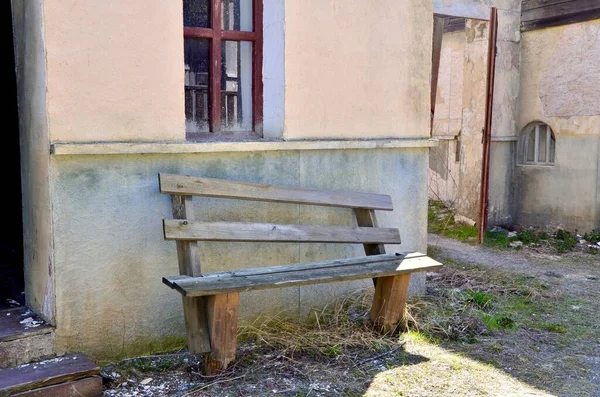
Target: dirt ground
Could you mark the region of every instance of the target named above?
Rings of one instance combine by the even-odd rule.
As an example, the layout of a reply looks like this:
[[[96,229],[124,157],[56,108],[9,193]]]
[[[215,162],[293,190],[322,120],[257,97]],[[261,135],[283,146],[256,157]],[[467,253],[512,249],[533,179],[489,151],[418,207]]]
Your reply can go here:
[[[519,250],[501,249],[471,245],[435,235],[429,235],[430,255],[447,265],[438,272],[428,274],[427,294],[412,298],[409,307],[408,331],[395,336],[374,335],[366,323],[369,304],[369,292],[358,292],[354,298],[333,306],[328,314],[322,314],[309,324],[293,324],[283,320],[263,322],[241,330],[241,340],[236,361],[226,373],[211,379],[200,375],[196,358],[184,352],[134,359],[103,367],[106,396],[323,396],[600,396],[600,256],[580,252],[557,255],[526,248]]]

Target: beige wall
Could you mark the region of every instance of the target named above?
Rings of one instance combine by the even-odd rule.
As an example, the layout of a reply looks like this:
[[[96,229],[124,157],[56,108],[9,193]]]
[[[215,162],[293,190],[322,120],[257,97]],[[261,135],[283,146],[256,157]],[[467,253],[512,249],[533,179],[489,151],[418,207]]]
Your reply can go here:
[[[442,40],[442,47],[440,55],[440,66],[438,76],[438,83],[436,97],[435,113],[433,127],[433,136],[445,136],[456,135],[460,132],[462,124],[463,98],[463,85],[465,58],[464,54],[466,38],[465,31],[461,31],[444,34]]]
[[[588,22],[531,31],[522,34],[521,57],[521,79],[519,101],[518,132],[531,122],[536,120],[548,123],[557,135],[600,135],[600,19]]]
[[[184,140],[183,53],[182,9],[180,1],[152,0],[103,1],[45,0],[43,4],[48,86],[47,106],[50,137],[51,141],[125,141]]]
[[[440,55],[440,64],[436,97],[436,104],[432,135],[440,140],[437,147],[430,149],[429,174],[429,197],[435,200],[440,200],[453,207],[457,205],[458,191],[458,185],[460,178],[460,161],[456,162],[456,152],[457,140],[450,137],[459,135],[462,126],[464,73],[465,59],[464,53],[466,38],[465,32],[461,30],[457,32],[445,33],[442,39],[442,47]]]
[[[12,6],[19,119],[21,155],[22,204],[23,212],[25,290],[27,305],[49,322],[54,322],[54,296],[53,281],[54,273],[51,230],[51,216],[49,174],[50,153],[46,113],[46,75],[45,70],[42,13],[42,0],[20,1],[12,0]]]
[[[264,92],[274,96],[285,89],[283,117],[284,139],[341,138],[426,137],[428,132],[428,86],[431,60],[432,4],[425,0],[397,1],[393,0],[329,2],[290,0],[285,3],[285,87],[270,87]],[[54,142],[129,141],[184,141],[184,127],[182,10],[180,2],[160,0],[132,0],[117,3],[113,2],[65,0],[48,0],[43,3],[47,58],[48,90],[47,104],[50,139]],[[264,54],[266,66],[273,58],[281,61],[283,57],[270,52]],[[277,137],[277,131],[269,131],[268,137]],[[265,86],[274,80],[266,79]]]
[[[487,72],[488,22],[466,18],[465,31],[447,34],[443,36],[436,101],[433,135],[442,138],[438,147],[432,150],[430,155],[429,188],[429,197],[437,200],[441,200],[457,209],[459,214],[473,220],[477,219],[479,208],[479,197],[482,161],[482,130],[485,124],[485,103]],[[456,147],[456,140],[447,139],[460,133],[460,161],[455,161]]]
[[[432,3],[426,0],[378,0],[366,2],[362,0],[332,1],[287,0],[286,4],[285,93],[285,139],[296,139],[329,137],[336,138],[425,137],[429,134],[429,84],[431,65]]]
[[[268,152],[58,156],[50,153],[50,142],[184,141],[182,10],[179,0],[131,0],[124,2],[54,0],[18,2],[14,17],[24,49],[17,48],[24,157],[24,195],[27,262],[34,273],[28,273],[29,302],[37,312],[50,313],[55,301],[57,348],[62,351],[84,351],[97,358],[113,358],[160,350],[182,342],[183,324],[179,295],[160,284],[161,275],[177,274],[175,246],[161,237],[161,218],[170,216],[169,198],[158,193],[156,175],[160,171],[306,187],[390,193],[397,211],[380,215],[381,225],[400,228],[403,238],[402,250],[426,250],[426,188],[428,148],[329,150],[285,150]],[[428,137],[431,56],[432,8],[426,0],[327,3],[287,0],[286,11],[284,123],[288,139],[329,138]],[[229,252],[217,244],[202,251],[206,270],[220,270],[245,254],[249,259],[247,265],[266,265],[356,255],[362,247],[320,245],[280,247],[244,244]],[[348,211],[210,202],[202,202],[202,216],[212,220],[224,215],[268,218],[273,221],[352,223]],[[267,310],[292,309],[301,312],[349,289],[371,282],[290,289],[248,295],[243,307],[245,318]],[[413,288],[423,292],[424,274],[413,276]]]
[[[521,79],[519,103],[518,128],[520,132],[531,121],[541,121],[550,125],[556,135],[556,152],[554,166],[517,165],[514,178],[516,219],[519,223],[544,227],[559,227],[586,232],[600,225],[600,88],[600,19],[581,23],[526,32],[522,34],[521,59]]]

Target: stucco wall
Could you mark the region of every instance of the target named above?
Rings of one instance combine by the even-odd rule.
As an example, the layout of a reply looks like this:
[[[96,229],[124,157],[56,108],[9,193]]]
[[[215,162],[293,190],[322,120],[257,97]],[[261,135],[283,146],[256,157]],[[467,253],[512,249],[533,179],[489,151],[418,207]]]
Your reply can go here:
[[[287,0],[286,4],[285,93],[285,139],[296,139],[330,137],[338,138],[428,137],[429,118],[432,24],[432,2],[424,0],[379,0],[367,2],[359,0],[337,1],[321,1]]]
[[[130,0],[123,2],[63,0],[47,0],[43,2],[48,90],[47,98],[50,139],[54,141],[120,141],[185,140],[184,112],[184,91],[182,7],[180,2],[159,0]]]
[[[456,154],[458,139],[451,139],[458,136],[462,129],[464,72],[465,62],[465,48],[466,36],[464,31],[443,34],[442,43],[434,119],[433,123],[432,136],[441,140],[438,145],[430,150],[429,173],[429,197],[435,200],[441,200],[453,207],[457,204],[458,194],[458,186],[460,178],[460,161],[456,161]]]
[[[460,169],[460,178],[458,186],[458,202],[457,207],[458,213],[472,220],[476,220],[479,212],[479,196],[481,181],[482,157],[482,131],[485,126],[485,113],[487,74],[487,52],[489,37],[489,22],[471,19],[467,19],[465,30],[466,36],[463,99],[463,114],[461,138]]]
[[[600,90],[596,89],[600,86],[600,19],[587,22],[531,31],[522,34],[521,59],[522,66],[519,99],[518,130],[524,128],[528,123],[537,120],[550,124],[557,135],[600,135]]]
[[[541,121],[550,125],[556,136],[556,156],[555,165],[550,167],[518,166],[515,175],[517,194],[515,201],[517,220],[522,223],[540,226],[557,226],[584,231],[600,226],[600,186],[598,182],[600,155],[600,61],[600,19],[588,22],[531,31],[522,34],[521,59],[521,82],[520,87],[518,127],[520,131],[532,121]]]
[[[397,211],[380,214],[381,225],[399,227],[403,238],[402,250],[426,250],[427,148],[331,150],[285,150],[266,152],[50,156],[50,142],[184,142],[182,3],[159,0],[133,0],[122,3],[47,0],[15,3],[15,20],[19,30],[17,43],[25,43],[25,50],[17,48],[23,141],[25,223],[29,304],[50,319],[54,300],[58,351],[84,351],[96,358],[112,358],[159,350],[169,341],[182,341],[183,326],[180,296],[161,284],[161,276],[177,274],[175,243],[162,241],[161,218],[170,216],[169,197],[158,194],[157,172],[172,172],[287,185],[389,193]],[[288,0],[284,7],[273,0],[265,0],[265,47],[264,72],[266,137],[279,138],[285,127],[285,138],[429,138],[429,75],[431,67],[431,4],[423,0],[331,3]],[[288,263],[361,254],[360,247],[339,247],[328,245],[203,244],[202,256],[205,271],[237,267]],[[201,199],[197,205],[198,219],[267,220],[277,222],[343,224],[351,223],[350,211],[271,204],[228,203]],[[245,317],[286,308],[305,314],[313,303],[322,305],[334,293],[372,284],[369,280],[355,283],[286,289],[244,295],[242,309]],[[423,274],[413,277],[412,289],[423,290]]]
[[[180,294],[161,284],[161,276],[178,274],[175,243],[163,240],[161,218],[171,218],[170,197],[158,193],[157,172],[169,172],[295,186],[386,193],[392,195],[395,212],[377,212],[381,225],[400,228],[403,243],[399,246],[388,246],[388,250],[426,250],[427,172],[427,148],[409,149],[309,151],[258,152],[172,155],[57,156],[52,161],[54,240],[56,266],[57,350],[82,350],[97,358],[129,356],[160,348],[165,340],[184,337]],[[204,272],[242,267],[260,266],[364,255],[361,245],[293,244],[203,243],[200,248]],[[196,218],[204,220],[272,221],[282,223],[304,223],[352,225],[351,210],[268,203],[256,203],[211,199],[196,199]],[[312,305],[321,306],[336,293],[372,286],[370,281],[281,289],[243,294],[241,312],[245,319],[264,313],[276,313],[285,308],[292,313],[306,313]],[[413,276],[412,288],[423,288],[424,274]]]
[[[432,3],[424,0],[397,1],[380,0],[367,6],[359,0],[340,2],[312,2],[289,0],[283,5],[267,0],[265,4],[265,38],[264,69],[266,138],[282,137],[286,139],[337,138],[426,137],[429,124],[426,110],[429,106],[428,88],[430,65]],[[133,0],[122,3],[47,0],[43,2],[48,82],[48,114],[50,139],[54,142],[133,141],[185,141],[183,81],[183,45],[182,8],[180,3],[160,0]],[[285,61],[285,69],[278,68]]]
[[[512,141],[506,138],[516,135],[517,103],[517,97],[519,93],[519,78],[520,58],[519,54],[520,40],[520,24],[521,0],[434,0],[434,12],[441,14],[471,18],[489,19],[490,13],[490,7],[496,7],[498,11],[498,24],[497,51],[492,126],[492,138],[489,196],[488,219],[489,223],[504,224],[512,222],[512,190],[510,186],[512,181],[512,168],[513,154]],[[473,188],[474,184],[468,184],[468,191],[464,192],[465,199],[473,203],[479,200],[479,188]],[[462,210],[466,216],[473,217],[477,212],[473,205],[469,205]],[[472,162],[462,169],[469,179],[472,174],[471,169],[475,166]],[[473,169],[476,175],[481,169]],[[480,144],[474,139],[471,144]],[[468,147],[469,143],[465,141],[463,146]],[[473,183],[478,179],[474,178]]]
[[[456,136],[460,132],[462,124],[463,102],[463,84],[465,61],[465,48],[466,36],[464,31],[445,33],[442,38],[442,47],[440,55],[440,62],[433,129],[433,136]]]
[[[49,146],[46,113],[46,78],[44,59],[43,24],[41,0],[12,1],[12,8],[19,117],[21,154],[22,203],[23,214],[25,279],[26,302],[29,306],[49,322],[54,322],[53,287],[53,271],[51,241],[50,189],[48,180],[49,170]],[[21,209],[11,208],[15,211]]]

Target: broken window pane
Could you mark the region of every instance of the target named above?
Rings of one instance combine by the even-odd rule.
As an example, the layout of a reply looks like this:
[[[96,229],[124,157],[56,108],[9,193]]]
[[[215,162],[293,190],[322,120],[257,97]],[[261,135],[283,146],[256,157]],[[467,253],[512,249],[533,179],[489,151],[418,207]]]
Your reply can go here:
[[[525,161],[531,162],[535,161],[535,128],[528,133],[527,140],[525,148],[526,152]]]
[[[240,42],[234,41],[223,41],[222,52],[221,110],[222,126],[223,131],[252,131],[252,43],[244,41]]]
[[[185,102],[186,130],[188,133],[209,132],[209,105],[210,101],[209,92],[209,88],[210,40],[206,39],[184,38],[185,78]]]
[[[538,153],[538,157],[537,161],[540,162],[546,162],[547,140],[547,126],[540,125],[539,127],[538,125],[539,132]]]
[[[222,0],[222,22],[223,30],[252,31],[253,29],[253,23],[252,18],[253,14],[252,9],[252,0]]]
[[[211,17],[210,0],[184,0],[183,5],[183,9],[184,27],[194,27],[211,28]]]

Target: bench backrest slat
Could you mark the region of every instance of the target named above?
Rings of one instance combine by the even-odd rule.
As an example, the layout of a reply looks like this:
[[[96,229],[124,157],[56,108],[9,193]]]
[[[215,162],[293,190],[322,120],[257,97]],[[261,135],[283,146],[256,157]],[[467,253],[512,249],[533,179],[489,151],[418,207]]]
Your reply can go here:
[[[296,225],[261,223],[215,222],[196,222],[184,220],[168,220],[164,219],[164,236],[166,240],[225,241],[264,242],[295,242],[318,243],[360,243],[401,244],[399,229],[383,228],[301,225]]]
[[[334,191],[329,191],[301,188],[275,186],[264,184],[241,182],[160,173],[159,178],[160,192],[175,195],[199,196],[234,199],[314,205],[366,209],[385,210],[389,211],[393,210],[391,197],[387,195],[356,192]]]

